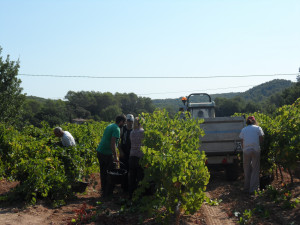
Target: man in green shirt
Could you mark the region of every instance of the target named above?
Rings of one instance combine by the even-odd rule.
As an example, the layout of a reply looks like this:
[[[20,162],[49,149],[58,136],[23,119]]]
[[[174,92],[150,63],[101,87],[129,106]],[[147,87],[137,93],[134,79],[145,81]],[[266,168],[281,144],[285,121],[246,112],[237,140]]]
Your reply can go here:
[[[120,115],[122,116],[117,116],[116,119],[115,123],[111,124],[106,127],[104,131],[103,136],[97,148],[97,156],[100,166],[101,193],[103,197],[110,195],[113,191],[113,185],[108,182],[107,170],[113,167],[113,162],[117,163],[119,162],[117,156],[117,150],[116,152],[118,142],[120,137],[120,130],[126,122],[126,118],[125,115]]]

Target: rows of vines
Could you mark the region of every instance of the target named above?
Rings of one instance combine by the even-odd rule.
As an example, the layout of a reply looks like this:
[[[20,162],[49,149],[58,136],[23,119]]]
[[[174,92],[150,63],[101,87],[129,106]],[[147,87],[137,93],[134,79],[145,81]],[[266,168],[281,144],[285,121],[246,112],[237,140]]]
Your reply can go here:
[[[20,131],[0,123],[0,178],[19,181],[20,185],[15,190],[15,195],[33,203],[39,198],[46,198],[58,205],[63,203],[74,195],[72,185],[74,181],[88,180],[90,174],[99,170],[95,150],[108,123],[91,122],[82,125],[72,124],[66,124],[61,127],[69,131],[75,138],[77,146],[66,148],[58,145],[59,140],[53,134],[53,128],[44,123],[40,129],[29,125]],[[171,119],[166,111],[156,111],[150,114],[143,114],[142,124],[145,130],[145,136],[142,149],[145,154],[141,163],[144,168],[145,175],[140,188],[135,192],[134,199],[142,203],[140,209],[156,213],[161,212],[161,218],[167,218],[176,212],[189,214],[198,210],[205,199],[204,192],[209,179],[209,173],[205,164],[206,159],[204,153],[199,152],[199,135],[205,135],[200,128],[201,120],[180,119],[179,114]],[[265,139],[262,151],[262,170],[269,173],[276,166],[291,170],[295,169],[300,159],[300,98],[294,104],[282,107],[272,116],[265,115],[260,113],[253,113],[265,133]],[[155,194],[150,196],[144,196],[145,191],[151,183],[155,186]]]
[[[41,128],[30,126],[24,127],[20,132],[12,127],[7,127],[3,124],[0,125],[0,177],[4,177],[10,180],[20,181],[20,185],[16,188],[14,196],[35,203],[37,198],[46,198],[55,204],[64,204],[65,200],[73,196],[72,186],[75,181],[81,181],[88,178],[89,175],[98,168],[95,152],[95,150],[105,127],[108,123],[101,123],[95,122],[82,125],[72,124],[67,124],[61,127],[72,133],[77,143],[77,147],[62,147],[59,143],[59,139],[54,136],[53,131],[45,122]]]
[[[47,199],[56,205],[64,204],[66,200],[75,195],[72,186],[74,181],[88,180],[91,173],[98,172],[98,164],[95,150],[102,136],[107,123],[91,122],[82,125],[72,124],[66,124],[62,126],[63,130],[69,131],[74,137],[76,141],[76,147],[62,147],[57,144],[61,141],[54,136],[52,127],[45,123],[42,124],[42,128],[27,126],[20,130],[0,124],[0,178],[19,181],[20,185],[14,190],[14,195],[34,204],[38,198]],[[151,114],[143,114],[144,119],[142,123],[145,130],[144,146],[143,150],[145,154],[142,164],[145,169],[145,177],[140,188],[136,192],[135,196],[137,200],[150,184],[155,184],[155,194],[150,197],[143,198],[144,203],[140,209],[155,212],[159,209],[164,208],[160,217],[165,219],[176,212],[192,213],[199,209],[205,198],[204,192],[209,179],[209,174],[205,162],[205,154],[199,152],[199,135],[205,135],[200,128],[201,120],[181,120],[178,115],[171,119],[166,111],[156,111]]]
[[[145,154],[142,160],[142,165],[145,169],[145,177],[140,188],[136,193],[136,199],[138,199],[145,189],[149,188],[149,184],[155,184],[156,191],[154,196],[145,196],[142,200],[143,209],[157,213],[157,208],[165,207],[165,211],[161,211],[161,216],[165,221],[171,218],[170,216],[174,214],[178,216],[183,213],[189,214],[193,213],[199,209],[206,198],[204,192],[209,180],[209,173],[205,164],[206,158],[204,153],[199,151],[199,136],[205,134],[200,127],[201,120],[182,120],[178,113],[172,120],[166,111],[156,111],[152,114],[143,114],[143,119],[142,124],[145,130],[145,136],[144,145],[142,149]]]
[[[295,103],[291,105],[287,105],[280,108],[274,114],[274,116],[270,116],[259,113],[254,113],[254,115],[257,120],[265,133],[264,142],[262,149],[262,170],[266,173],[270,172],[276,168],[283,168],[288,171],[289,171],[291,175],[292,180],[293,178],[291,171],[295,170],[299,166],[300,156],[300,97]]]

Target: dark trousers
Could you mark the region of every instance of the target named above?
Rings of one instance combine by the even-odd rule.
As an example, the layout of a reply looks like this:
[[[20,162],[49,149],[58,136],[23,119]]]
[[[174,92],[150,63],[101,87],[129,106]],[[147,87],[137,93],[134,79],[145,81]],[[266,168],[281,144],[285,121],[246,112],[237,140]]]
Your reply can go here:
[[[113,160],[113,156],[111,155],[107,155],[97,152],[97,156],[100,166],[100,171],[101,189],[101,193],[104,197],[112,194],[113,192],[114,186],[108,177],[107,172],[108,169],[112,169],[114,167]]]
[[[121,186],[124,192],[127,192],[128,190],[128,182],[129,166],[129,155],[125,154],[124,156],[120,157],[120,167],[121,169],[125,169],[127,172],[126,177],[125,175],[122,181]]]
[[[131,198],[138,185],[138,184],[143,178],[144,177],[143,168],[140,166],[139,161],[140,158],[138,157],[133,156],[129,157],[129,194],[130,198]]]

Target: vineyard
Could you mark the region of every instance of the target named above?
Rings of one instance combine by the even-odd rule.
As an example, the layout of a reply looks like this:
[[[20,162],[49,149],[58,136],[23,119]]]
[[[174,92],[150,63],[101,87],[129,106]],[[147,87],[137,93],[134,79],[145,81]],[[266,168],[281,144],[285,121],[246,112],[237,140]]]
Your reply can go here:
[[[76,141],[76,147],[61,147],[58,139],[53,134],[53,128],[46,123],[42,123],[42,127],[27,126],[18,130],[13,127],[0,123],[0,177],[9,181],[19,181],[18,185],[8,194],[0,196],[0,202],[8,202],[21,201],[33,205],[42,199],[55,207],[60,207],[76,197],[75,183],[83,181],[89,182],[89,186],[100,187],[91,174],[99,173],[99,168],[95,150],[108,123],[104,122],[89,122],[81,125],[75,124],[66,124],[62,125],[63,130],[69,131],[74,137]],[[166,111],[154,111],[156,112],[142,114],[143,119],[142,124],[145,130],[145,137],[142,149],[145,154],[141,163],[145,170],[145,177],[140,186],[135,193],[133,200],[135,206],[125,200],[119,212],[128,213],[133,210],[145,213],[160,223],[174,224],[179,222],[179,216],[193,214],[199,210],[204,202],[217,203],[206,197],[205,193],[210,177],[208,170],[205,164],[206,159],[205,154],[198,151],[199,145],[199,136],[205,134],[200,128],[201,120],[181,120],[178,115],[171,119]],[[285,170],[289,172],[292,184],[294,182],[293,177],[298,175],[300,156],[300,98],[294,104],[285,106],[276,111],[273,116],[257,113],[253,114],[266,134],[262,150],[261,169],[263,174],[272,174],[279,171],[278,177],[282,177]],[[289,196],[289,200],[296,208],[299,201],[299,196]],[[145,191],[150,188],[150,184],[154,184],[155,192],[151,195],[144,195]],[[83,223],[84,216],[69,222],[75,224]],[[96,213],[92,216],[85,220],[86,223],[95,220]],[[272,191],[270,186],[267,191]]]
[[[11,127],[6,127],[2,124],[0,128],[1,164],[0,176],[12,180],[18,180],[20,184],[15,191],[15,195],[28,202],[34,204],[37,198],[48,198],[55,205],[65,204],[65,200],[72,197],[72,184],[76,181],[88,180],[90,174],[96,171],[98,167],[95,154],[95,149],[99,142],[101,136],[107,123],[98,123],[94,122],[83,125],[71,124],[66,124],[63,129],[70,131],[76,140],[78,146],[66,148],[60,146],[59,141],[53,134],[53,129],[43,122],[43,128],[37,128],[32,126],[24,127],[20,132]]]

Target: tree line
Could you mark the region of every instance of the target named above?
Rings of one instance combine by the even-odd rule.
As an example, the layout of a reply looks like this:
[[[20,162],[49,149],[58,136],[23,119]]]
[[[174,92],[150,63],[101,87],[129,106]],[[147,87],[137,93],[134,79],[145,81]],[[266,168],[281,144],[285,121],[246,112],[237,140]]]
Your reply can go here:
[[[142,112],[153,112],[155,108],[150,98],[140,97],[133,93],[117,93],[113,94],[109,92],[81,91],[79,92],[69,91],[65,97],[66,101],[61,100],[39,99],[41,98],[27,97],[22,108],[23,112],[22,118],[29,123],[38,126],[42,120],[49,122],[48,123],[52,126],[66,122],[72,122],[72,120],[76,118],[99,121],[113,121],[117,115],[124,114],[132,114],[137,115]]]

